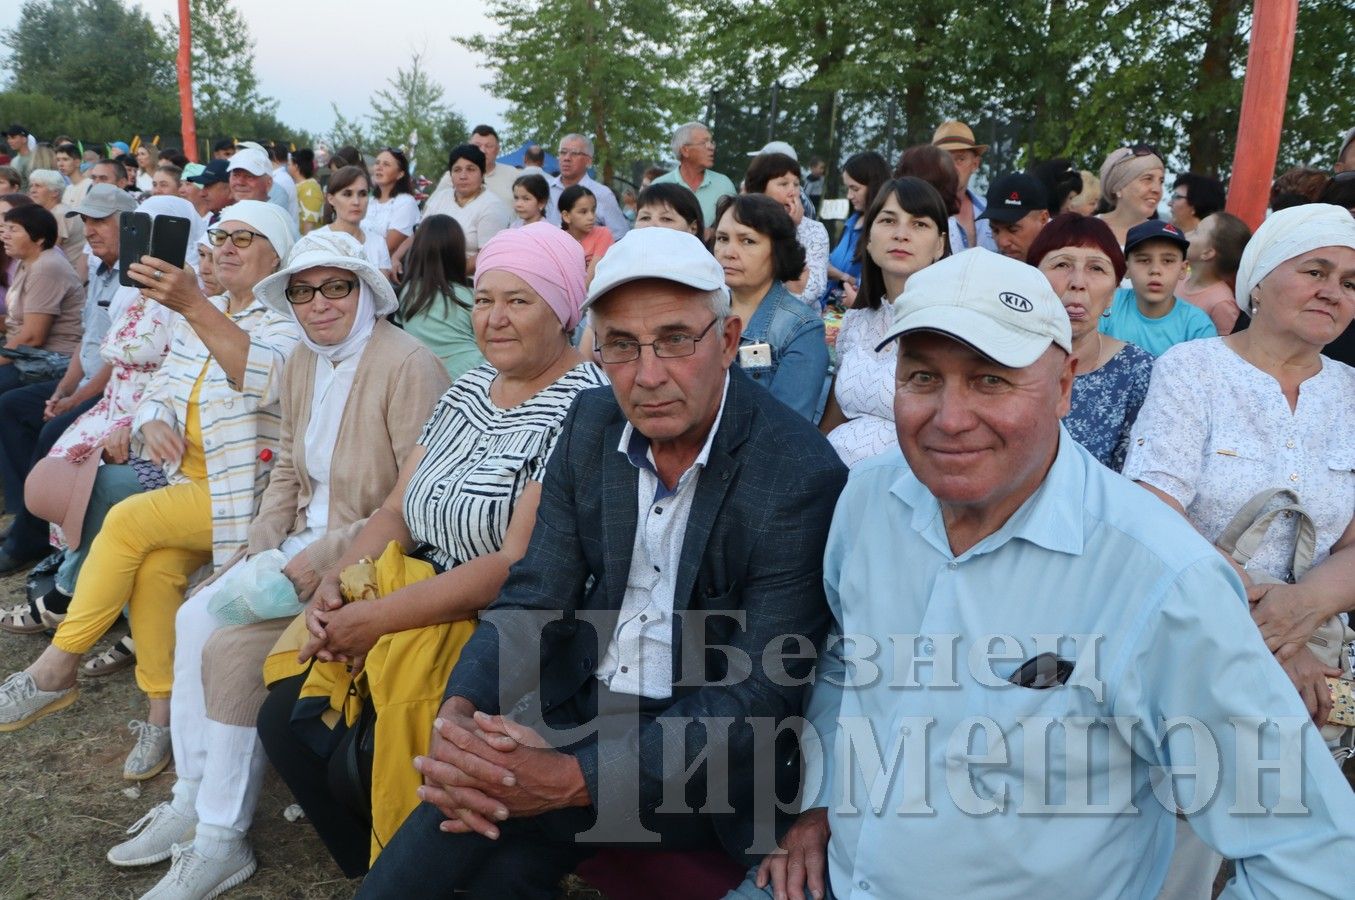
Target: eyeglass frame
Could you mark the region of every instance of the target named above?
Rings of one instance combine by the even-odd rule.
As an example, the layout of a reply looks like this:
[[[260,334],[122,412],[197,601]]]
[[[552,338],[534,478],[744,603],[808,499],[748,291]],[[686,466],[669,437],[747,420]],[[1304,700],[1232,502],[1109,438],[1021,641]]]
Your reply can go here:
[[[708,335],[711,329],[716,323],[721,321],[722,317],[717,316],[695,336],[677,333],[664,336],[670,339],[679,337],[690,340],[690,350],[684,353],[663,355],[659,353],[658,346],[663,337],[649,342],[632,341],[626,338],[621,341],[611,341],[606,344],[599,344],[594,341],[594,351],[598,354],[604,364],[611,365],[622,365],[640,360],[643,348],[649,347],[657,359],[677,359],[689,357],[695,354],[698,343]],[[623,342],[636,344],[635,355],[623,360],[609,360],[605,358],[604,350]]]
[[[283,294],[288,303],[294,306],[306,305],[313,302],[316,293],[320,293],[328,300],[337,300],[350,296],[359,283],[359,279],[332,278],[319,285],[302,284],[292,285],[285,288]],[[332,284],[343,284],[347,286],[347,290],[343,293],[332,296],[324,292],[324,288]],[[293,300],[292,292],[299,289],[307,289],[311,292],[305,300]]]
[[[244,249],[249,247],[256,237],[267,240],[267,236],[262,233],[246,229],[238,229],[234,231],[228,232],[221,228],[212,228],[207,230],[206,235],[214,247],[223,247],[228,240],[236,249]],[[235,235],[244,234],[249,236],[245,242],[241,243],[235,239]],[[221,236],[218,241],[217,235]]]
[[[560,147],[556,152],[557,158],[571,158],[579,156],[587,157],[591,159],[594,154],[581,150],[568,150]]]

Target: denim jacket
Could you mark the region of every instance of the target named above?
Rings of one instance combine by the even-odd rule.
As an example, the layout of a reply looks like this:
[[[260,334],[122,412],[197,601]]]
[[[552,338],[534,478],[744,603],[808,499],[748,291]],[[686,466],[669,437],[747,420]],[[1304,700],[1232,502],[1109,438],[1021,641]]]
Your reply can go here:
[[[741,346],[762,342],[771,345],[770,364],[763,366],[743,368],[746,373],[775,397],[810,421],[814,421],[828,368],[829,360],[823,323],[816,311],[795,298],[780,281],[775,281],[747,323],[741,339]]]

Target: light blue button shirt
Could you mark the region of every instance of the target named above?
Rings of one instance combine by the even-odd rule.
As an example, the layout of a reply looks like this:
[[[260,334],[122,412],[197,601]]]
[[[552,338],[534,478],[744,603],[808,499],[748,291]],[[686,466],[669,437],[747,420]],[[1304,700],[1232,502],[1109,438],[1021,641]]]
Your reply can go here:
[[[1348,897],[1355,849],[1355,796],[1335,766],[1288,678],[1266,649],[1248,613],[1241,584],[1219,554],[1177,514],[1145,491],[1105,468],[1061,430],[1058,456],[1040,489],[997,531],[960,556],[952,555],[938,503],[895,451],[854,469],[839,502],[825,554],[825,584],[838,631],[850,637],[823,654],[807,716],[824,743],[805,752],[810,774],[827,772],[821,791],[803,805],[830,807],[829,875],[836,898],[1031,897],[1152,898],[1162,884],[1173,848],[1174,803],[1155,798],[1149,769],[1218,758],[1222,766],[1212,801],[1194,809],[1194,778],[1177,778],[1178,797],[1199,837],[1239,864],[1225,896]],[[1228,725],[1240,716],[1276,722],[1262,736],[1260,758],[1277,759],[1278,734],[1291,735],[1291,782],[1268,771],[1260,780],[1237,763],[1248,756],[1247,729]],[[1040,691],[1005,682],[1021,663],[1046,649],[1077,664],[1063,686]],[[1198,742],[1189,727],[1163,728],[1172,717],[1187,717],[1207,727],[1214,743]],[[1265,810],[1305,807],[1291,815],[1229,813],[1248,806],[1248,784]],[[865,687],[832,688],[844,675]]]

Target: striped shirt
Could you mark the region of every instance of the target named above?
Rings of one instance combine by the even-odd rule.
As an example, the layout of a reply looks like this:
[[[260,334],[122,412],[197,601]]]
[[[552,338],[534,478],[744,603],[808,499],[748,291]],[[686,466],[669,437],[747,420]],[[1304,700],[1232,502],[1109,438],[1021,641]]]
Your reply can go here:
[[[446,568],[498,550],[504,539],[514,505],[528,481],[540,481],[568,410],[579,391],[608,384],[600,368],[588,361],[577,366],[524,403],[501,410],[490,400],[490,387],[497,372],[488,362],[466,372],[440,399],[418,442],[427,451],[409,482],[404,499],[404,517],[412,537],[428,546],[428,559]]]
[[[243,385],[234,385],[186,319],[175,323],[168,355],[152,378],[136,410],[132,428],[135,435],[145,423],[160,420],[182,435],[187,419],[188,401],[205,360],[209,360],[200,395],[201,430],[212,504],[214,566],[220,566],[247,542],[247,532],[278,451],[280,428],[279,387],[284,364],[301,337],[297,322],[268,310],[257,298],[241,312],[227,314],[235,324],[251,336]],[[164,466],[170,484],[188,481],[175,462]],[[228,301],[224,295],[209,300],[224,313]]]

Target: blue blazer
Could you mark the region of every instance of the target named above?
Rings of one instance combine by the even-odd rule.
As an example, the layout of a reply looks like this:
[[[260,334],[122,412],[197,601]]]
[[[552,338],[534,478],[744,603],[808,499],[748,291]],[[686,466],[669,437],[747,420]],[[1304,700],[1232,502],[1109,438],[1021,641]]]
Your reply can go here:
[[[683,649],[680,622],[673,639],[674,688],[668,701],[640,700],[649,716],[628,719],[624,732],[567,748],[578,760],[594,801],[618,794],[614,786],[599,794],[599,772],[639,768],[638,808],[650,812],[662,803],[665,780],[681,784],[684,772],[664,772],[665,751],[690,766],[704,752],[728,761],[730,814],[711,813],[712,826],[731,855],[751,861],[755,777],[759,781],[759,814],[768,812],[769,772],[786,802],[792,802],[799,769],[793,741],[778,741],[776,749],[756,741],[750,719],[777,722],[802,714],[803,682],[813,669],[813,655],[764,671],[764,649],[798,652],[786,635],[801,635],[816,648],[830,623],[822,577],[823,552],[836,500],[846,481],[846,468],[816,428],[733,367],[723,415],[705,468],[701,473],[686,530],[675,591],[675,619],[690,611],[736,611],[744,620],[712,615],[701,625],[705,648]],[[526,556],[513,567],[498,599],[485,611],[450,678],[446,696],[460,695],[487,712],[507,711],[529,725],[543,720],[559,727],[551,711],[596,688],[594,672],[611,639],[625,591],[637,525],[637,471],[618,447],[626,421],[609,387],[580,392],[567,418],[546,471],[535,527]],[[659,720],[669,717],[732,718],[729,729],[677,728],[666,734]],[[686,797],[703,796],[707,764],[687,784]]]

